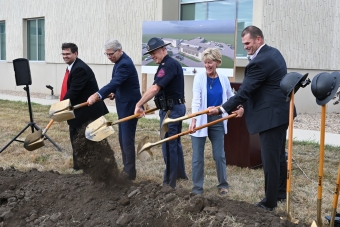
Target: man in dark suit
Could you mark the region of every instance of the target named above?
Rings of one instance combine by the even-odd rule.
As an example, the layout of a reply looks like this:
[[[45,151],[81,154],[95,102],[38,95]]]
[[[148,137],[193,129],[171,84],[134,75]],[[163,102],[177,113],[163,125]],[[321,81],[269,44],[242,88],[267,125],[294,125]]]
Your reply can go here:
[[[91,68],[85,63],[81,59],[77,58],[78,54],[78,47],[73,43],[62,43],[62,55],[66,64],[68,64],[62,86],[60,100],[70,99],[71,104],[74,105],[86,102],[89,95],[98,90],[98,85],[94,74]],[[73,151],[73,169],[78,170],[81,168],[78,163],[76,154],[78,149],[75,138],[83,132],[78,131],[83,128],[85,129],[84,124],[88,123],[109,112],[104,102],[98,102],[91,106],[87,106],[74,110],[75,118],[67,121],[69,125],[70,138]]]
[[[211,110],[211,114],[226,112],[230,113],[241,104],[244,104],[245,118],[249,134],[259,133],[261,146],[261,154],[265,180],[265,198],[254,205],[268,210],[272,210],[277,206],[277,202],[286,199],[286,174],[287,168],[286,163],[285,152],[286,132],[288,127],[289,117],[289,102],[286,102],[286,98],[280,89],[280,81],[287,73],[286,63],[280,52],[276,49],[265,44],[263,35],[261,30],[254,26],[248,26],[243,31],[241,35],[243,44],[248,53],[249,64],[245,67],[245,76],[243,82],[236,95],[231,98],[219,108],[215,108]]]
[[[118,117],[120,119],[134,114],[134,109],[136,104],[141,97],[140,88],[137,71],[132,60],[126,53],[122,51],[122,46],[118,40],[110,39],[105,43],[105,54],[111,62],[115,64],[113,68],[111,81],[97,92],[92,95],[88,98],[89,105],[91,105],[98,99],[102,99],[108,97],[111,99],[115,98]],[[135,137],[136,127],[138,119],[136,118],[119,124],[119,140],[122,156],[124,168],[123,169],[123,177],[125,174],[128,179],[133,180],[136,178],[136,172],[135,161],[136,157],[135,152]]]

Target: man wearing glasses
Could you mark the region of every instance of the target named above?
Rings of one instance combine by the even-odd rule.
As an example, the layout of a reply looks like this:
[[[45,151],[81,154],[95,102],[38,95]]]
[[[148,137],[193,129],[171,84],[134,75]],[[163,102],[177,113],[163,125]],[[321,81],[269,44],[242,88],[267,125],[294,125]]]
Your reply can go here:
[[[72,43],[62,43],[62,54],[63,59],[68,66],[67,66],[63,82],[60,97],[60,101],[70,99],[71,105],[76,105],[87,101],[87,98],[94,92],[98,90],[98,85],[94,74],[91,68],[84,62],[78,58],[78,48],[76,44]],[[85,135],[85,125],[108,113],[108,110],[104,102],[96,102],[93,106],[81,108],[74,110],[75,118],[67,121],[69,128],[70,136],[73,152],[73,169],[76,170],[82,169],[77,160],[78,146],[75,140],[79,135]],[[82,142],[86,143],[91,142],[82,137]]]
[[[120,119],[134,114],[134,107],[141,97],[139,80],[137,71],[132,60],[126,53],[122,51],[122,46],[118,40],[110,39],[105,44],[105,54],[110,61],[115,64],[113,68],[111,81],[97,92],[91,95],[88,99],[89,105],[94,104],[99,99],[110,98],[111,100],[115,99],[118,117]],[[123,169],[122,176],[130,180],[135,180],[136,176],[136,172],[135,161],[136,157],[135,152],[135,133],[138,119],[136,118],[119,124],[119,141],[122,154],[123,164],[124,165]]]

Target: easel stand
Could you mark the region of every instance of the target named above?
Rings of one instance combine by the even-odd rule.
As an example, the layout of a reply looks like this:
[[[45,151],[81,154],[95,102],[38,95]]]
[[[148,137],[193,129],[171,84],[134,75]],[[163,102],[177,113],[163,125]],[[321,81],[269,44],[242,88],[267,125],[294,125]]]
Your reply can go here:
[[[34,121],[33,118],[31,103],[30,96],[29,87],[27,84],[26,87],[22,88],[26,91],[28,102],[29,111],[30,117],[30,122],[14,137],[6,146],[1,149],[0,153],[6,149],[13,141],[24,143],[24,141],[16,139],[24,132],[24,131],[30,127],[31,127],[31,132],[34,133],[34,130],[40,130],[40,129]],[[48,139],[59,151],[63,151],[62,150],[49,136],[45,134],[45,140]]]

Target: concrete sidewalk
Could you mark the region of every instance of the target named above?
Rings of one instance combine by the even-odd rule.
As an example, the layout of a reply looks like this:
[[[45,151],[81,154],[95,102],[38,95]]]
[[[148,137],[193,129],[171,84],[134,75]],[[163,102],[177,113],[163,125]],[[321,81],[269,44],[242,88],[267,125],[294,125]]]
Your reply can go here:
[[[293,140],[296,141],[306,141],[315,142],[319,143],[320,139],[320,133],[319,131],[315,131],[298,129],[294,129],[293,132]],[[325,144],[327,145],[336,146],[340,146],[340,134],[325,133]],[[27,102],[27,97],[19,96],[8,95],[4,94],[0,94],[0,99],[5,100],[18,101]],[[52,99],[54,100],[49,99],[33,98],[31,98],[31,102],[32,102],[44,105],[51,105],[60,101],[57,99]],[[150,118],[159,119],[158,112],[159,111],[155,111],[155,113],[146,115],[146,118]],[[108,108],[111,113],[116,113],[116,107],[107,105]],[[184,122],[189,123],[190,123],[190,119],[189,119]]]

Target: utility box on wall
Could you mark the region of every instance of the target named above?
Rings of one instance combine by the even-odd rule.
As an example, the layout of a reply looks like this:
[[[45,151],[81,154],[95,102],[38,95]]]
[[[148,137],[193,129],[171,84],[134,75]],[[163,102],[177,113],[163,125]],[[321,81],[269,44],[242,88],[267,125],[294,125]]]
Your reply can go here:
[[[244,115],[242,118],[235,118],[229,119],[227,125],[228,129],[228,133],[224,136],[224,146],[226,157],[226,161],[227,165],[235,165],[241,167],[255,168],[260,166],[262,162],[261,157],[261,151],[259,134],[250,135],[247,128]],[[242,83],[231,82],[231,87],[237,91]]]

